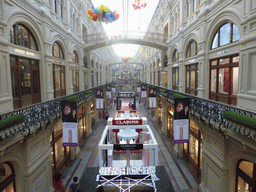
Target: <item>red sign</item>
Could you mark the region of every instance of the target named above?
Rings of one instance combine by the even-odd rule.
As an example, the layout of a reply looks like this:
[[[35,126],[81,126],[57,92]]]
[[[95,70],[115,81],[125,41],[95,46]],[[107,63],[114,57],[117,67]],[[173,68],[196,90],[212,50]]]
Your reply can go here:
[[[134,120],[124,119],[126,120],[112,120],[112,124],[115,125],[142,125],[142,119]]]

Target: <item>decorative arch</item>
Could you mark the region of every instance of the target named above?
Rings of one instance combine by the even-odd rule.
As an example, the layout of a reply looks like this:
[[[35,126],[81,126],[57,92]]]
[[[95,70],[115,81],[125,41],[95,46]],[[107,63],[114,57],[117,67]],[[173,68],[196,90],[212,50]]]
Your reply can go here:
[[[227,9],[227,10],[219,12],[209,25],[208,30],[206,33],[206,37],[209,37],[207,43],[206,41],[206,46],[207,50],[211,50],[211,43],[214,37],[216,30],[217,30],[225,23],[229,22],[233,23],[238,27],[240,36],[241,36],[241,33],[242,29],[240,25],[241,20],[238,16],[237,12],[235,13],[233,9]],[[239,10],[235,10],[238,11],[239,13]]]
[[[185,40],[183,50],[183,55],[184,53],[183,58],[188,58],[186,56],[186,52],[188,48],[188,47],[193,40],[197,42],[199,42],[198,37],[196,33],[192,33],[188,35]]]
[[[185,55],[186,53],[185,58],[189,58],[197,55],[198,53],[198,47],[197,43],[198,44],[196,40],[194,40],[194,39],[190,41],[186,48],[185,53]]]
[[[61,59],[65,59],[64,53],[61,43],[57,41],[55,41],[52,46],[52,54],[53,56]]]
[[[12,13],[12,11],[8,14],[9,18],[6,19],[8,24],[7,29],[8,33],[5,33],[5,39],[9,39],[9,33],[11,29],[14,24],[19,23],[25,26],[30,30],[34,37],[36,42],[37,42],[38,50],[39,52],[42,51],[42,42],[43,36],[41,32],[42,31],[35,20],[28,14],[26,13],[15,10]]]
[[[179,61],[179,53],[177,49],[174,49],[172,53],[172,62],[174,63],[178,61]]]
[[[67,52],[68,48],[67,50],[67,45],[64,39],[61,35],[57,34],[52,38],[52,41],[50,42],[58,42],[60,45],[63,51],[63,54],[65,59],[68,58]],[[53,47],[53,44],[52,45]]]
[[[72,53],[72,61],[75,63],[79,63],[79,59],[78,54],[76,50],[75,49]]]

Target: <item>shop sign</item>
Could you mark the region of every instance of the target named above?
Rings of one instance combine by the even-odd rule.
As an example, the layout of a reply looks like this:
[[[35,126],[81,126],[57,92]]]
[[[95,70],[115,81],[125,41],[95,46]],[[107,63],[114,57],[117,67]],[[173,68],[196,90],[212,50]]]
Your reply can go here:
[[[112,123],[114,125],[142,125],[142,119],[134,120],[130,120],[127,119],[123,120],[113,120]]]
[[[228,51],[227,49],[222,51],[217,52],[217,55],[221,55],[224,54],[229,53],[229,49]]]
[[[35,56],[35,53],[27,51],[20,49],[15,49],[15,53],[18,53],[24,55],[31,56]]]
[[[136,150],[143,149],[143,144],[114,144],[113,146],[114,150]]]

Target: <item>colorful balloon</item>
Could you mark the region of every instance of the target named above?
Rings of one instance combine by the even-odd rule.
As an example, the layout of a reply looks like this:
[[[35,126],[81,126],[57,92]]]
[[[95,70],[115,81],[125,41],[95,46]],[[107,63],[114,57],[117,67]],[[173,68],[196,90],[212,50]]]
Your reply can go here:
[[[91,16],[93,13],[93,11],[92,10],[88,10],[88,14]]]
[[[93,20],[93,16],[89,16],[89,20]]]

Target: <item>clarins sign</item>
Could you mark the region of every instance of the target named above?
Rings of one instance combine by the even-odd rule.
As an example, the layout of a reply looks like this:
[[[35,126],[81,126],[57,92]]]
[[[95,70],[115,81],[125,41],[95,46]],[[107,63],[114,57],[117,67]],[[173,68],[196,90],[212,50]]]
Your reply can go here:
[[[136,120],[130,120],[127,119],[123,120],[112,120],[112,124],[115,125],[142,125],[142,119]]]

